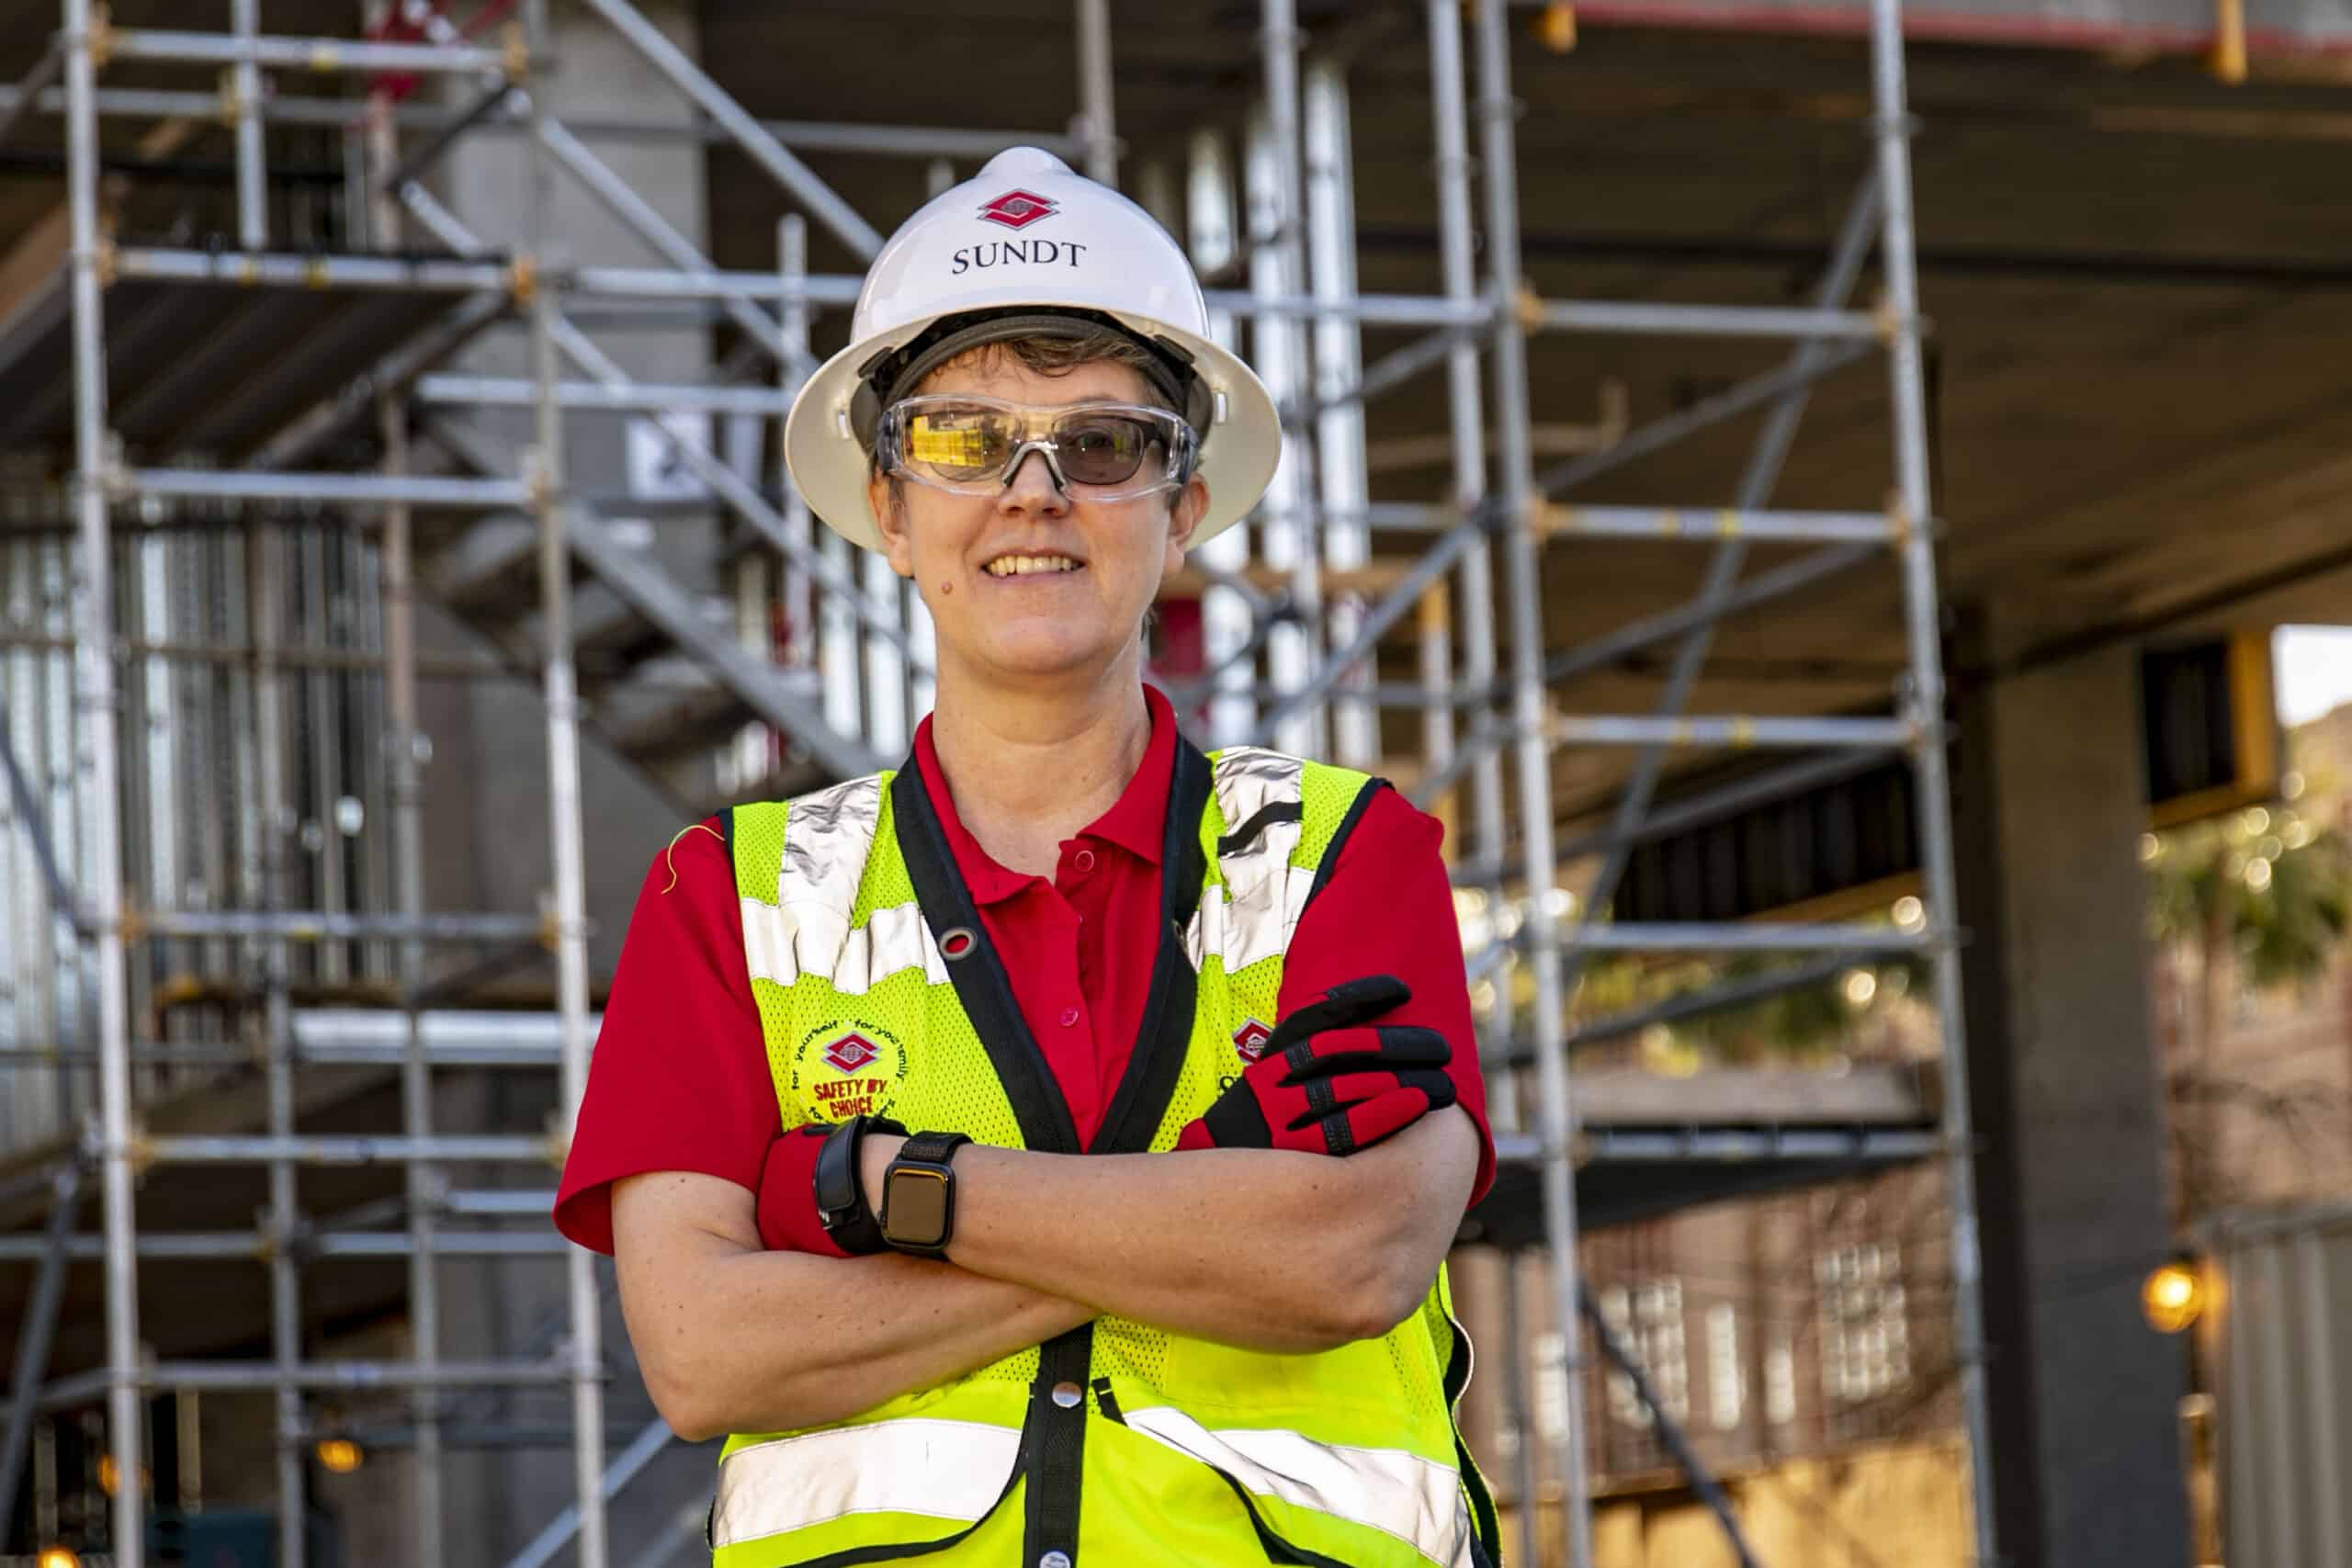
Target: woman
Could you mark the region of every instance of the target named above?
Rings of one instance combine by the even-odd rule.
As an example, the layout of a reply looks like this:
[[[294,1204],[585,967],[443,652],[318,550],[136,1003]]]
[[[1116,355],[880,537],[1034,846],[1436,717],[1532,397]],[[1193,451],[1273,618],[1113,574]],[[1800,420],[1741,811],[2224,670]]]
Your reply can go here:
[[[650,1393],[681,1436],[728,1436],[710,1525],[718,1568],[926,1559],[1046,1568],[1136,1562],[1469,1564],[1496,1559],[1491,1509],[1452,1425],[1470,1352],[1448,1311],[1441,1259],[1491,1165],[1458,941],[1434,823],[1374,780],[1251,748],[1203,757],[1142,680],[1144,616],[1187,547],[1243,517],[1263,492],[1280,447],[1278,415],[1255,377],[1207,336],[1200,288],[1176,243],[1132,202],[1024,148],[918,211],[875,262],[845,349],[807,383],[786,425],[793,478],[822,520],[915,581],[936,624],[936,702],[904,767],[788,802],[739,807],[684,835],[649,874],[616,976],[556,1213],[567,1236],[616,1255],[624,1309]]]

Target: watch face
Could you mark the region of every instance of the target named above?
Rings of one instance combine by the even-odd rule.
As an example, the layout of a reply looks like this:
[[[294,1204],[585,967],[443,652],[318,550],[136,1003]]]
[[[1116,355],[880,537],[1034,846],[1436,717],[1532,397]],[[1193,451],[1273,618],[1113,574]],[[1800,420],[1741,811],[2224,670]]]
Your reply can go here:
[[[885,1204],[885,1231],[893,1243],[936,1247],[944,1240],[948,1218],[948,1178],[943,1173],[925,1170],[900,1169],[890,1173]]]

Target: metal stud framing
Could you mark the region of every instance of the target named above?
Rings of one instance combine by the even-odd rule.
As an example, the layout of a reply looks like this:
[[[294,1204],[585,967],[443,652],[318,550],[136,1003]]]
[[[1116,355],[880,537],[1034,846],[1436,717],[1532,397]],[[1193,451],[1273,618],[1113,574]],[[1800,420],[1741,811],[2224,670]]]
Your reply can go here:
[[[791,611],[789,648],[765,651],[756,604],[731,637],[697,632],[687,603],[651,564],[633,568],[610,527],[563,484],[566,411],[697,409],[773,419],[807,367],[808,321],[855,294],[856,278],[808,273],[798,216],[780,229],[777,270],[727,273],[675,231],[549,111],[529,69],[548,57],[546,0],[526,0],[519,50],[266,36],[256,0],[236,0],[228,33],[109,32],[89,0],[62,0],[62,28],[40,67],[0,102],[0,135],[19,117],[62,111],[67,120],[74,428],[71,625],[30,625],[40,549],[0,540],[0,751],[6,751],[11,940],[0,960],[16,980],[43,964],[18,916],[45,909],[85,958],[40,1006],[19,986],[0,1018],[0,1072],[96,1066],[98,1112],[84,1143],[102,1200],[97,1235],[76,1235],[83,1152],[50,1172],[65,1220],[0,1254],[43,1267],[19,1351],[0,1495],[10,1496],[32,1413],[104,1395],[119,1476],[140,1473],[143,1398],[153,1389],[268,1389],[277,1397],[281,1562],[302,1562],[306,1390],[371,1385],[410,1391],[422,1562],[439,1562],[443,1391],[521,1383],[566,1385],[571,1393],[577,1500],[519,1559],[605,1568],[606,1500],[650,1462],[664,1435],[650,1429],[613,1458],[603,1448],[601,1310],[593,1259],[567,1250],[569,1337],[552,1356],[468,1364],[444,1356],[435,1258],[564,1252],[546,1237],[443,1223],[545,1206],[545,1194],[447,1192],[439,1166],[484,1160],[532,1163],[561,1140],[435,1133],[429,1093],[435,1070],[558,1066],[566,1116],[577,1110],[590,1031],[571,569],[605,575],[777,737],[837,773],[861,769],[901,745],[911,710],[928,699],[924,622],[786,495],[780,506],[695,438],[664,428],[676,455],[773,554],[732,580]],[[1881,1141],[1947,1163],[1962,1411],[1974,1465],[1979,1560],[1994,1560],[1964,1034],[1952,928],[1951,855],[1898,0],[1871,0],[1871,164],[1815,299],[1800,310],[1533,299],[1521,276],[1507,7],[1427,0],[1442,293],[1367,296],[1355,288],[1345,62],[1303,56],[1293,0],[1262,0],[1263,95],[1241,147],[1216,130],[1193,137],[1183,185],[1217,331],[1246,344],[1283,402],[1293,449],[1269,503],[1216,552],[1203,551],[1208,668],[1191,693],[1216,740],[1329,736],[1366,764],[1384,706],[1417,709],[1424,747],[1416,794],[1463,802],[1465,886],[1500,890],[1525,910],[1513,936],[1471,961],[1498,997],[1487,1021],[1500,1147],[1541,1168],[1553,1306],[1568,1356],[1567,1432],[1555,1465],[1573,1568],[1589,1564],[1573,1156],[1575,1042],[1699,1009],[1705,998],[1567,1028],[1566,1003],[1593,951],[1774,952],[1810,956],[1723,996],[1767,994],[1833,972],[1838,954],[1909,951],[1932,972],[1944,1049],[1940,1135]],[[554,887],[538,914],[432,913],[424,908],[411,507],[508,507],[526,519],[538,582]],[[364,288],[464,297],[458,313],[397,351],[241,469],[125,468],[107,421],[104,284],[108,276],[228,288]],[[1927,917],[1914,930],[1854,924],[1595,924],[1633,843],[1895,752],[1915,768]],[[392,830],[386,863],[333,908],[287,907],[287,722],[316,650],[287,648],[277,608],[298,555],[283,525],[321,506],[379,509],[384,768]],[[251,784],[258,819],[175,847],[193,876],[242,889],[250,906],[191,909],[166,889],[126,910],[122,821],[169,837],[156,801],[114,812],[118,779],[117,602],[111,580],[116,506],[243,521],[242,550],[209,547],[209,593],[251,620],[241,651],[150,592],[131,662],[142,705],[175,658],[222,702],[190,701],[186,756],[150,776],[209,798]],[[1891,719],[1753,718],[1684,712],[1714,626],[1865,560],[1894,558],[1907,627],[1907,671]],[[825,185],[789,148],[973,159],[1029,140],[1082,160],[1099,178],[1115,174],[1110,6],[1074,0],[1078,66],[1072,131],[1013,137],[922,127],[781,126],[750,117],[626,0],[587,6],[695,105],[702,122],[673,134],[726,139],[859,255],[879,243],[876,221]],[[1529,340],[1549,333],[1774,338],[1794,345],[1781,367],[1540,472],[1531,446]],[[280,98],[265,73],[288,68],[446,73],[480,84],[461,111],[377,101],[363,185],[378,255],[271,254],[264,121],[347,125],[362,98]],[[209,113],[226,104],[235,130],[240,254],[114,247],[97,209],[101,114]],[[1770,509],[1770,492],[1810,387],[1882,349],[1897,455],[1888,513]],[[1686,539],[1713,546],[1704,585],[1691,602],[1573,648],[1546,642],[1541,558],[1547,538]],[[266,1362],[154,1364],[141,1354],[135,1268],[141,1258],[260,1257],[271,1270],[272,1353]],[[717,310],[742,325],[778,378],[747,387],[635,386],[563,313],[569,301],[665,300]],[[128,944],[170,938],[222,964],[241,945],[266,980],[261,1034],[252,1048],[133,1043]],[[554,951],[559,1011],[538,1043],[452,1039],[425,1009],[427,943],[537,942]],[[300,1271],[344,1256],[406,1258],[415,1358],[365,1366],[307,1359]],[[1452,502],[1412,506],[1372,499],[1361,409],[1368,399],[1442,366],[1449,390]],[[1746,413],[1764,424],[1736,495],[1680,511],[1562,504],[1562,498],[1634,458]],[[469,136],[527,138],[526,252],[502,261],[409,177]],[[140,1235],[132,1183],[143,1163],[259,1163],[270,1189],[258,1233]],[[260,1061],[267,1130],[257,1136],[146,1136],[136,1111],[142,1076],[212,1059]],[[403,1008],[390,1033],[299,1015],[288,1003],[288,955],[302,943],[373,950]],[[293,1124],[297,1066],[375,1061],[401,1069],[399,1136],[299,1136]],[[306,1165],[397,1160],[408,1166],[405,1232],[311,1231],[296,1172]],[[67,1257],[103,1259],[107,1365],[89,1377],[43,1384],[49,1312]],[[549,220],[550,185],[573,179],[673,268],[567,267]],[[1655,643],[1677,643],[1664,697],[1651,716],[1561,715],[1550,689]],[[1554,839],[1553,759],[1566,746],[1635,750],[1607,827],[1558,844]],[[1804,754],[1752,780],[1655,811],[1652,797],[1668,748],[1784,746]],[[503,452],[463,423],[422,427],[472,475],[411,472],[409,410],[504,404],[532,409],[532,445]],[[421,376],[513,300],[529,330],[526,377]],[[104,58],[226,68],[222,95],[99,90]],[[300,471],[288,465],[369,414],[383,441],[379,475]],[[71,715],[5,651],[71,638]],[[1410,615],[1420,677],[1378,684],[1372,651]],[[139,1487],[117,1487],[111,1562],[141,1568]],[[1600,856],[1600,880],[1574,921],[1555,890],[1563,855]],[[1819,547],[1763,574],[1740,576],[1749,541],[1809,541]],[[1848,306],[1873,238],[1887,288],[1883,310]],[[1366,367],[1364,326],[1421,328],[1426,335]],[[1532,1024],[1518,1032],[1500,980],[1524,964],[1532,981]],[[424,260],[394,239],[404,219],[457,254]],[[1620,1141],[1626,1158],[1689,1157],[1689,1140]],[[748,776],[768,751],[759,731],[725,741]],[[1771,1141],[1724,1135],[1710,1157],[1772,1156]],[[1252,579],[1244,543],[1254,537],[1278,579]],[[99,810],[68,815],[75,770]],[[1523,1444],[1519,1491],[1530,1506],[1535,1471]],[[1374,558],[1375,535],[1419,547]]]

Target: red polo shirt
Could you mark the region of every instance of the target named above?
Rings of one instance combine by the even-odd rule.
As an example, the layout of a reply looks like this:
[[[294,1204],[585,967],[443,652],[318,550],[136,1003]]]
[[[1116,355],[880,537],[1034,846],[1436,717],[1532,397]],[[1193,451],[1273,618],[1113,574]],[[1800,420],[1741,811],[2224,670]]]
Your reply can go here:
[[[781,1119],[746,963],[735,877],[715,819],[684,834],[650,869],[617,964],[555,1213],[558,1229],[582,1247],[611,1252],[610,1183],[631,1175],[672,1168],[716,1175],[758,1193]],[[1167,700],[1147,688],[1153,728],[1141,766],[1116,803],[1061,848],[1053,879],[1014,872],[995,862],[960,823],[924,720],[913,753],[954,857],[1007,972],[1020,1007],[1063,1092],[1082,1141],[1095,1133],[1133,1052],[1159,942],[1160,853],[1178,733]],[[1439,852],[1442,829],[1392,790],[1381,790],[1357,823],[1327,885],[1304,915],[1286,954],[1278,1012],[1284,1016],[1338,982],[1385,972],[1407,981],[1413,998],[1387,1021],[1436,1028],[1454,1047],[1450,1072],[1483,1140],[1476,1196],[1490,1183],[1493,1159],[1452,893]],[[805,1177],[770,1174],[761,1225],[771,1245],[807,1245],[807,1226],[773,1210],[806,1197]]]

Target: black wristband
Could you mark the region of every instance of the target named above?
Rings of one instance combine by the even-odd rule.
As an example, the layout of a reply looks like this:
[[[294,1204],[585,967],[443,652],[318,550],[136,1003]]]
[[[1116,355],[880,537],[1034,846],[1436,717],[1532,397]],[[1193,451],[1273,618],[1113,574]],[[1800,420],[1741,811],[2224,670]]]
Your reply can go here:
[[[866,1200],[863,1188],[859,1153],[863,1136],[870,1130],[904,1137],[906,1130],[901,1123],[884,1118],[859,1115],[841,1123],[828,1136],[814,1166],[814,1196],[820,1221],[828,1235],[847,1253],[859,1256],[875,1255],[888,1249],[879,1222]]]
[[[950,1163],[955,1151],[972,1140],[963,1134],[926,1132],[910,1136],[896,1154],[885,1175],[881,1232],[887,1246],[902,1252],[934,1258],[943,1257],[954,1236],[955,1176]]]

